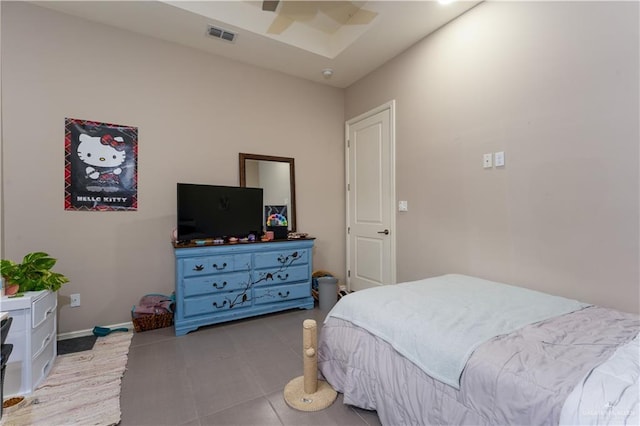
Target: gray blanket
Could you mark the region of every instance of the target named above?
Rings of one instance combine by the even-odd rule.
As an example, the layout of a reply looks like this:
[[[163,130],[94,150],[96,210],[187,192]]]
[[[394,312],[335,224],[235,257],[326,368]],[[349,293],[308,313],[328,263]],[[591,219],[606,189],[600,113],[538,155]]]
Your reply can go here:
[[[527,326],[510,334],[499,336],[479,346],[470,358],[462,374],[459,391],[430,377],[415,365],[401,356],[386,342],[344,320],[330,318],[321,330],[318,349],[318,363],[321,374],[338,391],[344,393],[344,403],[376,410],[383,424],[392,425],[458,424],[463,425],[556,425],[564,402],[570,392],[585,374],[611,356],[617,347],[630,341],[640,330],[639,316],[599,307],[590,307],[582,310]]]

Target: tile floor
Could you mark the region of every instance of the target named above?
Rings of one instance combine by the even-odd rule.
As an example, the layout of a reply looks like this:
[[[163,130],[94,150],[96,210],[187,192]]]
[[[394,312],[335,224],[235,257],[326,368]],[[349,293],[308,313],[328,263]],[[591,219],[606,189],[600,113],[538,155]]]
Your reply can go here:
[[[306,318],[315,319],[320,329],[325,314],[317,308],[313,310],[293,310],[201,328],[184,336],[176,337],[171,327],[134,334],[130,349],[127,367],[122,383],[121,402],[122,420],[119,426],[168,425],[185,425],[194,426],[217,425],[261,426],[274,425],[381,425],[376,413],[344,405],[341,393],[331,407],[317,412],[301,412],[289,407],[283,399],[283,387],[292,379],[303,374],[302,345],[302,323]]]

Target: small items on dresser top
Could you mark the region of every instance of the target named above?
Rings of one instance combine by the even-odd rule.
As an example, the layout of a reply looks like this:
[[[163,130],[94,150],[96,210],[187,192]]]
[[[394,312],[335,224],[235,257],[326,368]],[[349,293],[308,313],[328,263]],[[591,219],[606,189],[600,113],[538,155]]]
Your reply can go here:
[[[291,239],[303,239],[308,237],[308,235],[307,233],[297,232],[291,232],[288,234],[288,238]]]
[[[266,231],[263,235],[249,234],[248,236],[240,238],[232,236],[226,237],[207,238],[181,241],[172,239],[172,243],[175,248],[218,245],[232,244],[236,244],[240,243],[245,244],[278,241],[313,239],[308,233],[298,232],[288,232],[286,238],[279,239],[274,236],[274,231]]]

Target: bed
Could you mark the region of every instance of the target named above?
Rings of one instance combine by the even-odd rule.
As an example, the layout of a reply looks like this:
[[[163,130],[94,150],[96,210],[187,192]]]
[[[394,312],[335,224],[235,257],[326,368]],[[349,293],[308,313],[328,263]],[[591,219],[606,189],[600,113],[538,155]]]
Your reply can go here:
[[[469,425],[640,424],[638,396],[640,316],[512,286],[463,275],[452,274],[443,276],[356,292],[343,297],[327,315],[319,336],[318,361],[320,375],[344,396],[344,403],[377,412],[381,422],[386,425],[458,424]]]

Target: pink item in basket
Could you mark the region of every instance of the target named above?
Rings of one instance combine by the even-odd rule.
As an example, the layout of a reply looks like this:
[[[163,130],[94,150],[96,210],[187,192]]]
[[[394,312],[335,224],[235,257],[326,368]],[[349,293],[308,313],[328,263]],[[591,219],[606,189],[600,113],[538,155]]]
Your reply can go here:
[[[165,313],[172,312],[172,307],[173,301],[171,297],[165,295],[155,294],[149,294],[151,295],[146,295],[141,298],[139,304],[134,309],[134,314],[160,314]]]

